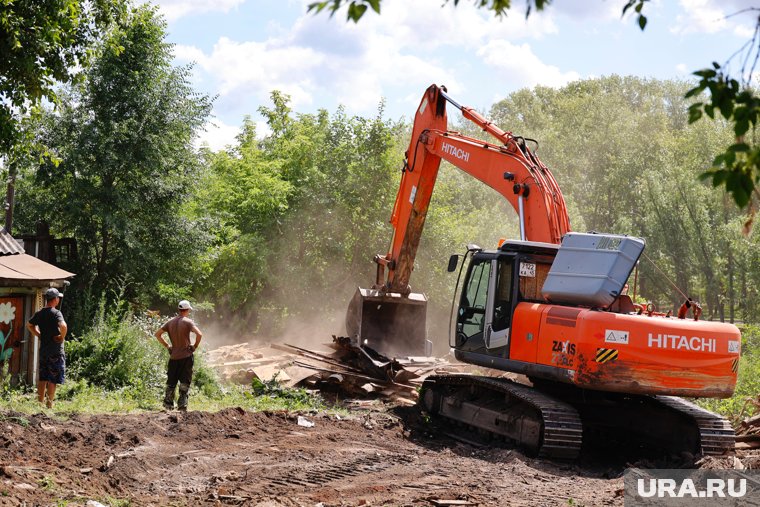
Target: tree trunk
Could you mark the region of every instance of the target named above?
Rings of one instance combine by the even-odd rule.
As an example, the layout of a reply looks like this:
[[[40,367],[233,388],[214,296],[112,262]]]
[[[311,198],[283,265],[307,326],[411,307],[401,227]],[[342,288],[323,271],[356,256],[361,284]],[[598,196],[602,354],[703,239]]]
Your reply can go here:
[[[101,247],[100,258],[98,259],[97,266],[96,280],[101,289],[105,287],[106,273],[105,274],[108,255],[109,243],[109,232],[106,224],[103,224],[101,228]]]
[[[12,235],[13,213],[14,209],[15,187],[17,172],[16,164],[12,162],[8,165],[9,173],[7,185],[5,212],[5,229],[7,233]]]

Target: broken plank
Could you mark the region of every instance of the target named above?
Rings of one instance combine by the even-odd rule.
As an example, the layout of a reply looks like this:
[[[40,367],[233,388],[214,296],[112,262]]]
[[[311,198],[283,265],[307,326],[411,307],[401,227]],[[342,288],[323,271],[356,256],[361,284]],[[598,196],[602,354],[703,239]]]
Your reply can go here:
[[[740,450],[760,449],[760,441],[752,441],[750,442],[737,442],[735,445],[735,449]]]
[[[416,400],[411,399],[409,398],[398,396],[391,396],[390,398],[392,402],[393,401],[406,406],[414,406],[417,404]]]
[[[270,347],[280,350],[288,352],[329,364],[334,366],[338,366],[357,373],[361,373],[361,370],[358,369],[345,364],[335,359],[325,355],[305,349],[286,344],[282,345],[273,343]]]
[[[215,367],[224,367],[242,365],[262,365],[285,361],[290,359],[294,356],[279,355],[281,356],[275,356],[268,358],[260,358],[241,360],[222,363],[211,363],[210,366]]]
[[[377,382],[381,384],[387,383],[384,380],[371,377],[361,374],[354,373],[349,371],[338,371],[320,367],[311,364],[298,361],[294,361],[294,364],[301,366],[305,368],[309,368],[317,371],[321,371],[331,373],[336,373],[362,379],[368,380],[372,382]]]
[[[312,370],[298,366],[289,366],[285,368],[285,371],[290,378],[290,380],[286,382],[286,387],[294,387],[304,380],[317,374]]]

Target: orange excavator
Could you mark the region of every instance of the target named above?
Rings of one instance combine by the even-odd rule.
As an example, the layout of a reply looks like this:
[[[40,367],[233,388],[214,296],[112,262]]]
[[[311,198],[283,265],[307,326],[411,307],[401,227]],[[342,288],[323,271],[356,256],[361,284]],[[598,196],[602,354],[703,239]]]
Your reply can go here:
[[[688,299],[675,317],[657,312],[650,306],[635,305],[626,293],[626,284],[645,246],[643,239],[623,235],[571,232],[564,197],[553,175],[529,146],[536,142],[502,130],[472,109],[455,103],[441,86],[428,87],[416,112],[412,135],[391,220],[394,232],[389,253],[375,256],[378,277],[372,289],[359,289],[350,304],[346,322],[348,334],[362,344],[389,355],[430,353],[425,334],[426,296],[410,291],[409,280],[441,160],[446,160],[503,195],[519,214],[520,240],[506,241],[493,251],[470,245],[459,269],[449,344],[459,361],[527,376],[531,385],[501,378],[471,375],[438,375],[425,379],[419,402],[428,413],[499,439],[507,439],[540,456],[568,459],[577,458],[584,438],[601,436],[603,442],[632,441],[660,452],[717,455],[733,450],[735,434],[727,420],[679,397],[731,397],[735,387],[740,351],[741,334],[733,324],[699,321],[701,307]],[[446,111],[447,102],[497,141],[487,142],[448,130]],[[456,272],[460,256],[449,259],[449,272]],[[691,308],[692,319],[684,318]]]

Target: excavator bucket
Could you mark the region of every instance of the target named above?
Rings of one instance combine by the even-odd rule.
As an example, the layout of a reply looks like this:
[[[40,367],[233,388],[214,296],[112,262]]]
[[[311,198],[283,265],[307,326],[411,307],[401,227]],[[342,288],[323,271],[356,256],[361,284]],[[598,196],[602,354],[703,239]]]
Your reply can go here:
[[[424,294],[414,293],[404,296],[394,293],[385,293],[372,289],[358,288],[349,305],[346,317],[346,331],[351,338],[358,338],[358,343],[389,357],[428,356],[432,353],[432,344],[426,338],[426,321],[427,299]]]

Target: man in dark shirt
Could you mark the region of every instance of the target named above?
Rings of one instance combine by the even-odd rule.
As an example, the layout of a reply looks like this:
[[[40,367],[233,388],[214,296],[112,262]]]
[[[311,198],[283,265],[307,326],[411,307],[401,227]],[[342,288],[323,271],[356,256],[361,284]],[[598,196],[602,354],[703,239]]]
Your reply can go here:
[[[31,334],[39,339],[39,365],[38,398],[40,403],[45,402],[45,395],[47,395],[47,407],[52,408],[57,385],[64,383],[65,371],[64,341],[67,333],[67,325],[62,314],[56,307],[60,302],[63,295],[56,288],[50,288],[45,293],[46,306],[34,314],[26,326]]]
[[[193,369],[193,354],[199,345],[202,337],[202,333],[188,316],[192,308],[188,300],[181,300],[178,305],[178,315],[164,324],[155,334],[158,340],[170,353],[167,375],[167,383],[163,405],[165,409],[172,410],[174,406],[175,389],[179,381],[179,397],[177,401],[177,408],[181,411],[187,411],[188,396]],[[168,332],[171,344],[167,343],[161,335]],[[195,336],[195,343],[191,346],[190,337],[191,331]]]

